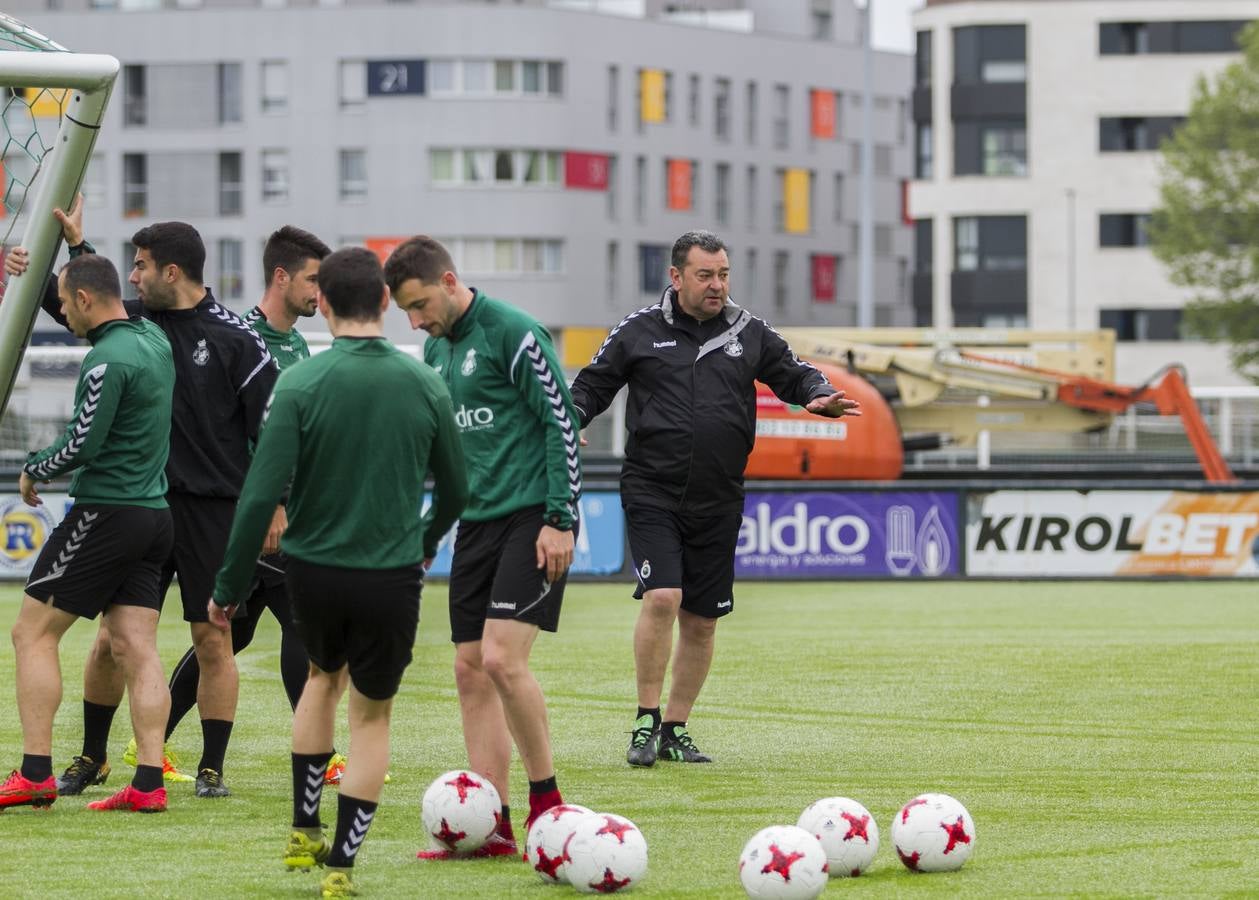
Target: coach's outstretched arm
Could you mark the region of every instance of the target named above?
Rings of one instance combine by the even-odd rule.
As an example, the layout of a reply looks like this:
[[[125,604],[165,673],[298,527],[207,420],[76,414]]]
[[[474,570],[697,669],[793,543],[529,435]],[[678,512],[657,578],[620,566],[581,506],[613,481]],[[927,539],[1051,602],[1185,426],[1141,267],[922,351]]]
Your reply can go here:
[[[828,417],[857,416],[861,415],[859,402],[846,398],[842,391],[837,391],[821,371],[798,357],[780,334],[767,326],[761,356],[758,362],[757,378],[771,388],[777,397],[787,403],[800,406],[812,413]]]

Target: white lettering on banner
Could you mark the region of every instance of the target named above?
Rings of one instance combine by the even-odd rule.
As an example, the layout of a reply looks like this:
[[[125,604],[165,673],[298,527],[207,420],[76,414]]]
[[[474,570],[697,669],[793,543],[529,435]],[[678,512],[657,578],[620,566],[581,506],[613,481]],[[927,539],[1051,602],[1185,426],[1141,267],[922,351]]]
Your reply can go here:
[[[472,430],[492,427],[494,419],[493,411],[489,407],[474,408],[470,409],[462,405],[455,412],[455,420],[458,427],[462,430]]]
[[[809,516],[807,504],[798,501],[789,514],[773,518],[770,503],[756,503],[754,517],[743,516],[736,553],[740,555],[774,556],[806,554],[820,556],[859,554],[866,549],[870,537],[869,526],[861,517],[853,515],[829,516],[823,515]]]
[[[756,422],[756,437],[806,438],[830,440],[845,440],[847,436],[847,423],[821,420],[816,421],[810,420],[776,419],[764,418]]]
[[[1259,514],[1251,513],[1223,514],[1192,513],[1186,519],[1176,514],[1157,514],[1151,518],[1142,549],[1148,555],[1216,555],[1220,529],[1225,531],[1225,539],[1222,552],[1229,555],[1238,553],[1247,531],[1259,524]]]

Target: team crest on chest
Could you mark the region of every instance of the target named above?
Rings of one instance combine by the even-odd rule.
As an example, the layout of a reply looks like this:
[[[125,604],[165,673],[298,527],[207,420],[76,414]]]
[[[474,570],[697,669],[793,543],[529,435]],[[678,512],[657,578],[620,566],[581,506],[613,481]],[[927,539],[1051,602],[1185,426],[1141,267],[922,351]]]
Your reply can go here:
[[[724,352],[729,356],[733,358],[741,357],[744,351],[743,346],[736,336],[732,336],[725,344],[723,348]]]
[[[195,364],[199,366],[205,366],[209,358],[209,350],[205,339],[199,339],[195,348],[192,354],[192,359]]]
[[[469,348],[463,361],[460,370],[462,375],[466,377],[470,376],[476,371],[476,352],[475,348]]]

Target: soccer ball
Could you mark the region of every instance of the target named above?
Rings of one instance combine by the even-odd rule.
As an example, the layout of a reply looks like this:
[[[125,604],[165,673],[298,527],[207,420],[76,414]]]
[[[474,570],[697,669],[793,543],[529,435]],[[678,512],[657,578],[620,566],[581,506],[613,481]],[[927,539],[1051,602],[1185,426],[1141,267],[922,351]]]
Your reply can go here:
[[[908,869],[920,872],[939,872],[958,870],[973,852],[976,840],[975,828],[970,815],[963,805],[951,796],[935,793],[925,793],[911,800],[898,812],[892,823],[892,838],[899,858]]]
[[[498,792],[488,779],[467,770],[453,770],[435,779],[423,795],[421,812],[423,826],[434,842],[434,847],[467,854],[481,847],[498,828],[501,817],[501,801]]]
[[[565,844],[578,820],[592,811],[583,806],[571,804],[560,804],[549,809],[536,818],[529,830],[525,848],[525,859],[546,883],[569,883],[562,864],[565,858]]]
[[[739,875],[746,893],[753,898],[777,898],[781,900],[810,900],[820,894],[828,882],[828,864],[826,854],[817,838],[802,828],[795,826],[772,826],[761,830],[748,841],[739,859]]]
[[[587,813],[574,823],[571,834],[565,839],[562,851],[562,876],[581,893],[611,893],[629,889],[646,875],[648,861],[647,844],[641,832],[629,819],[609,813]]]
[[[828,860],[830,878],[858,876],[869,867],[876,855],[879,843],[879,831],[876,823],[866,808],[856,801],[842,796],[817,800],[802,812],[797,825],[815,836],[820,843]]]

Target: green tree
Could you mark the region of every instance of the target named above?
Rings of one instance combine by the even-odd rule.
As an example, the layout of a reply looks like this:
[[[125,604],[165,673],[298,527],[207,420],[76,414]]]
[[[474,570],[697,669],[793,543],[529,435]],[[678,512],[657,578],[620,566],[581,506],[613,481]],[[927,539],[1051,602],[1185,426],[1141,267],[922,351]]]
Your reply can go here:
[[[1169,269],[1171,281],[1190,290],[1192,298],[1185,308],[1185,332],[1229,345],[1230,361],[1238,373],[1259,384],[1259,23],[1252,23],[1241,34],[1242,59],[1229,65],[1213,79],[1199,77],[1186,122],[1162,146],[1160,205],[1153,213],[1150,234],[1154,253]]]

